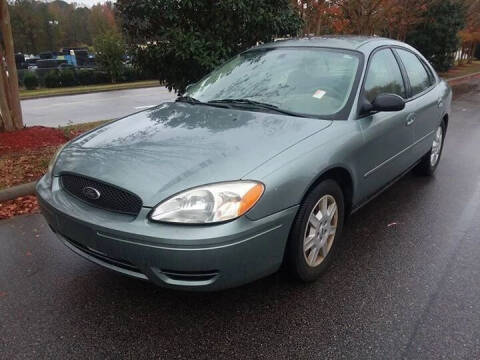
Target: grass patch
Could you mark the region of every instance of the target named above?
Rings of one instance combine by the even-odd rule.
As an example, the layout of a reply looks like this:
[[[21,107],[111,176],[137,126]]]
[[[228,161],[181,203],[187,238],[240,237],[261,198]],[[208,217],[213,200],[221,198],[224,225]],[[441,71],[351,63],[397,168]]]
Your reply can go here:
[[[442,77],[446,79],[450,79],[454,78],[468,75],[480,72],[480,61],[476,60],[471,63],[472,64],[467,64],[456,66],[449,70],[448,72],[439,74]]]
[[[90,122],[86,123],[67,125],[68,126],[59,127],[59,128],[67,139],[70,140],[79,135],[90,130],[102,125],[112,120],[104,120],[102,121]]]
[[[39,98],[52,96],[67,95],[81,94],[107,91],[120,90],[160,86],[159,80],[150,80],[146,81],[142,81],[126,83],[82,86],[59,88],[44,88],[33,90],[20,89],[20,100]]]

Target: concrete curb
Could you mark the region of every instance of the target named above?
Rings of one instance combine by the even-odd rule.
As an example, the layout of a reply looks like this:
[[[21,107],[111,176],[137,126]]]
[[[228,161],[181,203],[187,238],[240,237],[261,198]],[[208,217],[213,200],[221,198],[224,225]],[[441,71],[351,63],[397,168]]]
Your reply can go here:
[[[1,190],[0,191],[0,202],[5,201],[12,200],[18,197],[29,195],[33,195],[35,192],[35,188],[36,182],[30,182],[32,183],[23,184],[5,189]]]
[[[458,81],[465,80],[479,76],[480,76],[480,72],[476,72],[476,73],[469,74],[453,78],[449,79],[446,79],[446,81],[450,83],[453,82]]]
[[[117,89],[99,90],[91,90],[83,92],[74,93],[54,94],[49,94],[34,96],[23,96],[25,97],[20,96],[21,101],[41,99],[53,97],[72,96],[79,95],[83,95],[97,93],[107,92],[111,92],[127,90],[131,90],[151,88],[160,87],[164,87],[163,85],[151,84],[153,85],[148,85],[136,87],[128,88]]]

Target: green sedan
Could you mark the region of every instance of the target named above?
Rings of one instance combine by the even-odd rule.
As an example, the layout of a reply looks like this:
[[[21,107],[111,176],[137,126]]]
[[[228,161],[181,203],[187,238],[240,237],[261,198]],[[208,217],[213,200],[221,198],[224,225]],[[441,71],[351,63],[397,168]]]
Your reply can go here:
[[[259,46],[238,55],[187,89],[178,99],[109,123],[71,141],[54,158],[48,172],[37,185],[38,199],[47,222],[62,242],[74,252],[93,262],[112,270],[166,287],[190,290],[216,290],[240,285],[274,273],[285,263],[293,275],[301,281],[314,281],[325,271],[338,251],[346,218],[412,168],[419,174],[433,175],[439,163],[450,116],[452,91],[420,53],[406,44],[388,39],[363,37],[324,37],[286,40]]]

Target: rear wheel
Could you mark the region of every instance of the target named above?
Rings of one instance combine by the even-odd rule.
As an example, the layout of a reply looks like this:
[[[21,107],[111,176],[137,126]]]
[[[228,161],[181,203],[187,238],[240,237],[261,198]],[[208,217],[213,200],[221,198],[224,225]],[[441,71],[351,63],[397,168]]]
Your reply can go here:
[[[425,155],[415,169],[415,172],[421,175],[430,176],[434,173],[438,166],[442,154],[445,136],[445,124],[443,120],[440,125],[436,130],[434,136],[431,150]]]
[[[315,281],[329,266],[338,248],[343,227],[344,217],[344,198],[342,190],[334,180],[325,180],[315,187],[307,196],[301,205],[291,232],[286,255],[290,271],[297,278],[305,282]]]

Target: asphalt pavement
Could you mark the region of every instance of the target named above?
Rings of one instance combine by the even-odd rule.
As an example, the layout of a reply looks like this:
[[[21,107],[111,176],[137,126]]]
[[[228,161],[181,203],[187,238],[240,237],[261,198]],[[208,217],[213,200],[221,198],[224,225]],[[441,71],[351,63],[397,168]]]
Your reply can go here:
[[[164,87],[152,87],[147,88],[101,92],[76,95],[60,96],[26,100],[21,101],[24,123],[27,126],[33,126],[37,125],[54,127],[72,124],[114,119],[157,105],[163,102],[172,100],[177,96]]]
[[[127,278],[99,267],[73,254],[55,238],[40,215],[23,216],[0,222],[0,359],[41,358],[80,358],[247,359],[480,359],[480,105],[480,80],[476,80],[457,92],[443,158],[434,179],[408,175],[352,217],[344,234],[344,249],[328,273],[315,283],[307,285],[295,283],[283,272],[240,288],[205,294],[179,292],[158,288],[151,284]]]

